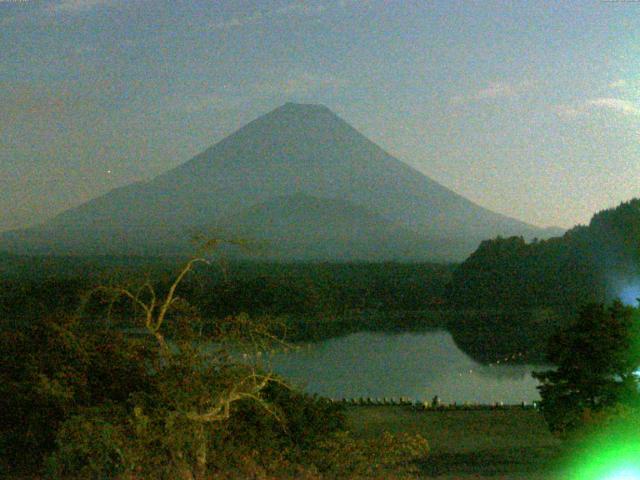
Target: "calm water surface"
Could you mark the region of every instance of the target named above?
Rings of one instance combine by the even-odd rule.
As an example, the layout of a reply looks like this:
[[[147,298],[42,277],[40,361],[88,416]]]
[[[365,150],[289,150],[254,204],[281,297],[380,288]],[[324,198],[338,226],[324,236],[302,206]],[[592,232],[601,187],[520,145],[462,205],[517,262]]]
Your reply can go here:
[[[429,400],[436,394],[444,402],[512,403],[531,402],[540,398],[536,389],[537,382],[531,375],[532,370],[547,369],[543,366],[525,365],[480,365],[456,347],[449,333],[441,331],[435,332],[394,334],[362,332],[305,346],[296,351],[271,355],[270,359],[273,370],[310,392],[337,399],[364,397],[380,398],[387,397],[408,397],[415,400]]]

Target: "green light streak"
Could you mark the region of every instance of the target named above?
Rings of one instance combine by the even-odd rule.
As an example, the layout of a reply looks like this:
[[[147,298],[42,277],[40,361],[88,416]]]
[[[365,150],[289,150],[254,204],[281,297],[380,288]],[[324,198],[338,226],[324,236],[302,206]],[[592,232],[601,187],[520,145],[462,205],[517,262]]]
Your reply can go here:
[[[632,467],[622,467],[606,477],[604,480],[640,480],[640,469]]]
[[[569,480],[640,480],[640,423],[637,412],[629,411],[611,425],[581,441],[581,447],[576,449],[563,470],[562,478]]]
[[[640,480],[640,396],[624,405],[620,404],[610,407],[599,413],[594,413],[593,422],[568,442],[570,449],[564,456],[558,478],[570,480]],[[635,364],[640,368],[640,309],[636,308],[633,312],[632,320],[633,324],[631,337],[632,343],[628,353]]]

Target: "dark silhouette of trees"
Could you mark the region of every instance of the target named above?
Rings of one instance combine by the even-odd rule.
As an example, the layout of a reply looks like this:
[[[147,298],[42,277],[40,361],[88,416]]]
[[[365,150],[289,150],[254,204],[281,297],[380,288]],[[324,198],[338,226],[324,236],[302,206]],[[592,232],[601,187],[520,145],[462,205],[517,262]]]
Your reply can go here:
[[[577,320],[561,330],[551,338],[548,347],[548,360],[558,368],[542,372],[534,372],[534,376],[541,382],[539,389],[542,398],[541,409],[551,430],[560,433],[572,431],[581,425],[586,416],[617,404],[632,404],[639,399],[639,379],[635,373],[640,366],[640,319],[637,311],[616,301],[609,307],[599,304],[589,304],[582,309]]]
[[[465,312],[461,319],[451,323],[450,328],[458,344],[479,359],[490,361],[498,355],[526,353],[529,359],[542,360],[544,347],[552,333],[575,318],[580,307],[592,303],[605,302],[622,295],[627,286],[636,285],[640,274],[640,199],[634,199],[615,208],[596,213],[588,226],[578,226],[568,231],[561,237],[527,243],[522,237],[498,238],[482,242],[478,249],[453,272],[447,295],[449,305]]]
[[[575,311],[580,306],[588,303],[605,301],[607,296],[618,293],[609,291],[611,278],[625,278],[637,276],[640,271],[640,199],[634,199],[615,208],[596,213],[588,226],[576,226],[560,237],[526,243],[522,237],[498,238],[482,242],[476,251],[456,269],[449,287],[448,298],[455,305],[474,308],[551,307],[564,311]]]

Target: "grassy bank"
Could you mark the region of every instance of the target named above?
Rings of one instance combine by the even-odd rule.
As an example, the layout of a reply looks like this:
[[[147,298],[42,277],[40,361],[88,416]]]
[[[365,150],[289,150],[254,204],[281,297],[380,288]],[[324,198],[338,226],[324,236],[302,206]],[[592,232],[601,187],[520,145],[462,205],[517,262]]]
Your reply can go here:
[[[393,432],[418,433],[428,439],[432,453],[420,466],[421,475],[425,478],[474,478],[533,479],[554,478],[549,472],[560,443],[550,434],[539,411],[521,409],[486,411],[419,411],[406,407],[350,407],[346,410],[349,427],[356,436],[362,438],[373,438],[385,431]]]

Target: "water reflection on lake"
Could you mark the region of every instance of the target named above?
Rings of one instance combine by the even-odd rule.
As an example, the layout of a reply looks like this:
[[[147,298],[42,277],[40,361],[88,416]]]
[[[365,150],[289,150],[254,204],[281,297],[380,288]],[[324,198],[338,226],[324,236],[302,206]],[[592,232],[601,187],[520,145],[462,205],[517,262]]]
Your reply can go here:
[[[541,366],[525,365],[501,365],[484,366],[477,363],[457,348],[449,333],[441,331],[434,332],[394,334],[362,332],[309,345],[288,353],[278,353],[271,356],[271,364],[274,370],[309,392],[337,399],[344,398],[370,397],[374,398],[395,397],[429,400],[436,394],[444,402],[510,403],[531,402],[540,398],[536,389],[537,382],[531,375],[531,371],[545,369]]]

